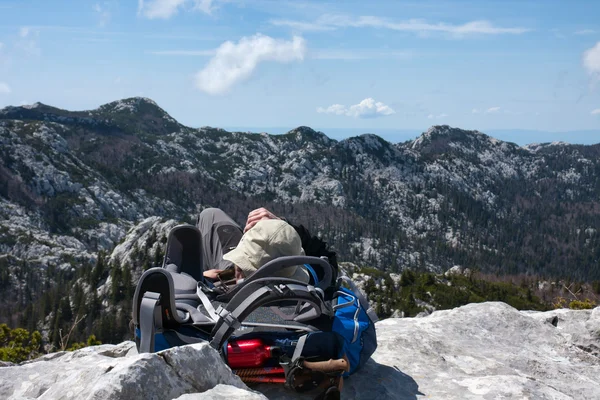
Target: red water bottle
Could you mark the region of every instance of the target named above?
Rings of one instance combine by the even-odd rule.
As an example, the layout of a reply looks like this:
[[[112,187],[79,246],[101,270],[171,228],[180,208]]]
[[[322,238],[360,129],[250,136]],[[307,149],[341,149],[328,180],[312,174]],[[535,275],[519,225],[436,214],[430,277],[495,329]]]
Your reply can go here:
[[[269,359],[280,355],[280,351],[279,347],[265,345],[261,339],[247,339],[243,340],[238,340],[229,342],[227,348],[227,357],[229,366],[233,369],[238,368],[250,368],[261,367]]]

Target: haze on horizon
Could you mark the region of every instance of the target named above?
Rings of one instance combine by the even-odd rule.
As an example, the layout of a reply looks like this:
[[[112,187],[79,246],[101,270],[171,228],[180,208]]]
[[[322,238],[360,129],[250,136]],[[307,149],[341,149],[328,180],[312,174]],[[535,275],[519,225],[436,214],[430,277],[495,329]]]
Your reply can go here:
[[[242,127],[284,127],[309,126],[337,139],[371,131],[392,142],[413,139],[430,126],[444,124],[465,129],[475,129],[502,140],[521,144],[558,141],[589,144],[600,142],[600,9],[598,1],[561,2],[557,1],[460,1],[346,2],[251,0],[215,0],[63,1],[59,4],[40,0],[9,1],[0,2],[0,107],[40,102],[69,110],[91,109],[123,97],[144,96],[154,100],[181,123],[189,126]],[[247,128],[275,133],[280,128]]]

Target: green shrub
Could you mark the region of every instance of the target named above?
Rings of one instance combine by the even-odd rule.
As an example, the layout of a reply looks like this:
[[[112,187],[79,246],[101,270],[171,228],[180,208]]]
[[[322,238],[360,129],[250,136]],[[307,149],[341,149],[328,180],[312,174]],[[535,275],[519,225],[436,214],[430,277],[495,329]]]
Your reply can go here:
[[[26,330],[22,328],[17,328],[12,330],[5,324],[0,324],[0,360],[17,363],[27,360],[33,359],[41,355],[41,347],[42,339],[41,334],[37,331],[30,333]]]
[[[596,304],[588,299],[583,300],[585,301],[575,300],[571,301],[569,304],[569,308],[575,310],[581,310],[592,309],[596,307]]]
[[[82,342],[74,343],[66,350],[68,351],[72,351],[80,349],[89,346],[101,345],[102,343],[101,341],[97,340],[95,335],[91,334],[93,335],[88,336],[87,343]]]
[[[358,272],[369,276],[375,279],[382,278],[388,275],[383,271],[376,268],[368,267],[361,267]]]
[[[495,282],[479,279],[475,276],[466,277],[462,275],[454,275],[448,278],[429,272],[412,271],[407,269],[403,271],[398,285],[396,286],[387,273],[369,268],[362,268],[360,272],[364,273],[374,278],[383,278],[383,286],[377,287],[373,279],[368,280],[363,287],[369,298],[382,304],[377,311],[380,318],[389,317],[393,309],[402,310],[406,316],[414,316],[424,310],[417,305],[416,299],[430,304],[438,310],[449,309],[472,303],[479,303],[489,301],[502,301],[520,310],[547,310],[551,308],[549,304],[546,304],[536,297],[528,287],[523,287],[502,282]]]

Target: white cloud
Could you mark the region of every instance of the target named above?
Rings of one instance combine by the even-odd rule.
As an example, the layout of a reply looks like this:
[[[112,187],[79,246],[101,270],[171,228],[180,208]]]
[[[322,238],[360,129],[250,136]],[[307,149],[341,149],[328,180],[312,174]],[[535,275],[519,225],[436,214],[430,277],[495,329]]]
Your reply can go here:
[[[361,49],[340,50],[334,49],[319,49],[309,52],[308,56],[313,59],[326,60],[362,60],[385,59],[412,59],[413,53],[409,51],[387,50]]]
[[[214,0],[138,0],[138,14],[150,19],[168,19],[177,14],[181,8],[186,8],[190,9],[193,11],[200,11],[210,15],[215,10]]]
[[[576,35],[586,35],[595,34],[596,32],[595,30],[589,29],[582,29],[584,30],[580,30],[573,33]]]
[[[445,113],[442,113],[437,115],[431,114],[430,114],[426,117],[429,119],[441,119],[449,116],[449,115]]]
[[[493,107],[492,107],[485,109],[474,108],[471,110],[471,114],[494,114],[515,115],[522,115],[526,114],[525,112],[521,111],[515,111],[497,106]]]
[[[148,1],[142,0],[138,0],[138,13],[150,19],[160,18],[167,19],[171,17],[177,13],[180,6],[182,6],[187,0],[152,0]]]
[[[513,112],[509,110],[505,109],[500,108],[502,107],[494,106],[496,107],[492,107],[485,109],[473,108],[471,111],[472,114],[495,114],[499,113],[510,114],[519,115],[522,113],[518,112]]]
[[[318,20],[315,22],[305,22],[283,19],[270,20],[270,24],[277,26],[286,26],[296,30],[305,32],[312,31],[332,31],[338,28],[334,26],[329,26],[322,23]]]
[[[306,57],[317,60],[348,60],[346,61],[359,60],[388,59],[409,59],[413,57],[413,53],[409,51],[387,50],[355,49],[344,50],[328,49],[307,50]],[[162,56],[212,56],[216,55],[216,49],[192,50],[187,50],[180,49],[176,50],[154,50],[144,52],[147,54]]]
[[[39,29],[26,26],[24,26],[19,29],[19,35],[20,39],[15,43],[15,47],[29,55],[38,56],[42,53],[38,45]]]
[[[2,67],[7,64],[8,64],[10,59],[9,58],[6,52],[4,51],[3,50],[5,46],[4,43],[0,42],[0,67]]]
[[[214,8],[213,0],[195,0],[194,3],[195,3],[193,8],[200,11],[205,13],[211,15],[215,7]]]
[[[596,109],[591,111],[591,115],[600,115],[600,108]]]
[[[554,28],[549,31],[552,32],[555,38],[560,39],[565,39],[566,37],[566,35],[562,33],[563,32],[559,29]]]
[[[346,114],[348,110],[344,105],[338,104],[334,104],[326,108],[320,107],[317,108],[317,112],[320,113],[325,113],[338,115],[342,115]]]
[[[203,69],[195,75],[195,84],[198,89],[210,94],[219,94],[227,92],[233,85],[249,78],[260,63],[266,61],[273,61],[283,63],[303,60],[306,53],[306,47],[305,40],[301,37],[295,35],[291,41],[276,39],[261,34],[257,34],[251,37],[244,37],[237,43],[227,41],[218,48],[214,56]]]
[[[372,16],[368,16],[352,17],[344,15],[339,15],[325,14],[313,22],[280,19],[270,20],[271,24],[278,26],[287,26],[300,31],[322,31],[333,30],[341,28],[376,28],[417,33],[442,33],[451,34],[457,36],[462,36],[474,34],[486,34],[490,35],[507,34],[521,34],[530,31],[530,29],[519,27],[499,27],[492,24],[491,22],[483,20],[473,21],[458,25],[443,23],[430,23],[426,21],[418,19],[412,19],[405,21],[396,22],[383,18]]]
[[[166,50],[164,51],[149,51],[145,53],[155,55],[174,56],[213,56],[216,54],[216,50]]]
[[[9,85],[3,82],[0,82],[0,94],[9,94],[11,93],[11,89],[10,89]]]
[[[101,28],[102,27],[106,26],[109,21],[111,17],[111,12],[107,9],[106,5],[102,6],[98,3],[97,3],[92,7],[98,17],[98,24]]]
[[[381,102],[377,102],[372,98],[366,98],[357,104],[349,107],[339,104],[334,104],[326,108],[321,107],[317,108],[317,113],[323,113],[339,115],[344,115],[356,118],[372,118],[391,115],[396,113],[393,109]]]
[[[587,70],[589,74],[596,78],[600,79],[600,42],[597,42],[595,46],[585,51],[583,55],[583,67]]]

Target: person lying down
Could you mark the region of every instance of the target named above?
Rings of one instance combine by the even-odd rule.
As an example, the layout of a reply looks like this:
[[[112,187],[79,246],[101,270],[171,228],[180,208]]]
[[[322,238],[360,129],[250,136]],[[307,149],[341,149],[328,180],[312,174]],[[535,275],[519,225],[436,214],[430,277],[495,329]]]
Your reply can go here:
[[[300,256],[305,255],[300,236],[293,227],[284,220],[274,219],[265,219],[259,221],[244,233],[236,247],[223,255],[223,259],[231,262],[235,269],[235,276],[237,280],[248,277],[261,267],[273,259],[285,256]],[[304,268],[297,266],[291,266],[283,269],[274,275],[298,280],[309,283],[309,274]],[[209,270],[204,272],[205,277],[215,279],[220,271],[216,270]]]

